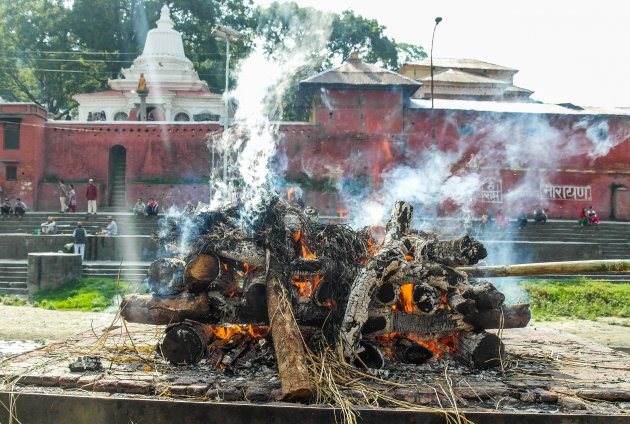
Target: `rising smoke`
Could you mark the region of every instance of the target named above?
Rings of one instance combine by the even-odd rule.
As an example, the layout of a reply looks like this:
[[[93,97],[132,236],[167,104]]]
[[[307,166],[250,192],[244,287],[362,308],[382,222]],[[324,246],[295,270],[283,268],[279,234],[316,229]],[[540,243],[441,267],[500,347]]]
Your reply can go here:
[[[258,41],[253,53],[239,64],[236,87],[232,95],[238,105],[234,118],[234,127],[221,138],[218,146],[220,151],[228,157],[228,181],[222,181],[216,184],[210,208],[217,208],[238,198],[244,202],[245,211],[244,220],[250,219],[263,206],[275,187],[279,186],[286,167],[287,160],[279,149],[280,137],[277,128],[278,124],[270,119],[282,116],[282,105],[284,96],[297,73],[306,68],[312,68],[321,62],[321,54],[325,49],[331,30],[331,19],[329,15],[321,13],[311,13],[292,20],[283,42],[272,49],[272,58],[264,53],[269,49],[263,47],[262,39]]]

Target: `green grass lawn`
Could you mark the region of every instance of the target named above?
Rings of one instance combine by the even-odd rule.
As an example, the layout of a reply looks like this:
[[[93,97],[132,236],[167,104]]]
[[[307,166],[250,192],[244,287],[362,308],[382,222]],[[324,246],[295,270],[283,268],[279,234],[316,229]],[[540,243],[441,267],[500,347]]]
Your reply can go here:
[[[129,289],[130,284],[126,282],[114,279],[89,277],[77,280],[51,291],[43,291],[37,294],[28,300],[24,297],[14,296],[0,296],[0,303],[5,305],[22,306],[26,305],[55,310],[92,311],[102,311],[113,305],[116,295],[123,295]]]
[[[616,283],[579,278],[565,281],[531,280],[523,282],[523,287],[530,296],[530,306],[534,317],[538,320],[551,319],[561,317],[567,317],[583,319],[595,319],[603,317],[621,317],[626,318],[630,317],[630,284]]]

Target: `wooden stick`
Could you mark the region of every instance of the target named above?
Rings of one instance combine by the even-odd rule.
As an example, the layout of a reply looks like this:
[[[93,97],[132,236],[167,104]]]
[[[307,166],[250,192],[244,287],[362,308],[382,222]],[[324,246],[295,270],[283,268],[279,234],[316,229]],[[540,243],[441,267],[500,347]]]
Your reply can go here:
[[[313,392],[310,385],[304,347],[300,331],[293,315],[287,291],[277,277],[270,277],[267,282],[267,304],[272,336],[281,383],[283,400],[294,401],[308,401],[312,396]]]
[[[565,274],[574,275],[594,273],[608,273],[625,272],[630,271],[630,260],[590,260],[586,261],[575,261],[559,262],[537,263],[510,265],[466,267],[460,267],[454,268],[458,271],[466,272],[471,277],[498,277],[521,276],[554,275],[560,275]]]

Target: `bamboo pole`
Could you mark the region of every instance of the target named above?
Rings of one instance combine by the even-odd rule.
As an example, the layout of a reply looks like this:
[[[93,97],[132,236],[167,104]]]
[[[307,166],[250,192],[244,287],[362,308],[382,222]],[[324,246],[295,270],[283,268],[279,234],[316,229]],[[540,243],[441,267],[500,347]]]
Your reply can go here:
[[[465,272],[471,277],[499,277],[522,276],[551,275],[561,275],[565,274],[574,275],[596,273],[609,273],[626,272],[630,271],[630,260],[588,260],[584,261],[573,261],[523,264],[512,265],[484,266],[457,267],[456,270]]]

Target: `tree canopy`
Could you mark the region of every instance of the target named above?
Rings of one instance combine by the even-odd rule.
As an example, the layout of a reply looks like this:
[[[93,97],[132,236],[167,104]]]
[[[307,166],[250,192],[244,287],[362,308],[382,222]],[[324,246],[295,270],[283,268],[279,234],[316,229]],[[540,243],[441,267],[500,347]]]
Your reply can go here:
[[[75,106],[71,95],[108,89],[107,80],[118,77],[121,69],[129,66],[142,51],[147,31],[154,27],[163,4],[163,0],[34,0],[13,0],[0,2],[0,94],[7,101],[31,101],[46,107],[49,112],[61,117]],[[295,48],[307,48],[312,60],[294,75],[294,91],[285,95],[284,102],[290,106],[299,79],[345,60],[354,51],[360,52],[362,60],[395,70],[404,62],[426,57],[423,47],[398,43],[385,35],[385,28],[375,20],[367,19],[348,11],[338,14],[319,11],[311,8],[301,8],[295,3],[273,3],[266,7],[254,7],[252,0],[167,0],[176,29],[182,33],[186,53],[202,79],[206,81],[211,91],[222,92],[224,84],[225,48],[223,42],[212,37],[212,30],[219,23],[233,28],[246,35],[244,41],[231,44],[232,63],[237,66],[239,60],[247,56],[256,43],[261,43],[267,55],[272,58],[281,50],[288,52]]]

